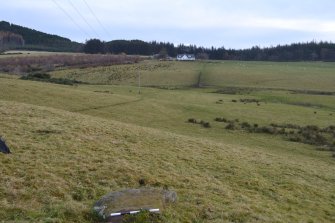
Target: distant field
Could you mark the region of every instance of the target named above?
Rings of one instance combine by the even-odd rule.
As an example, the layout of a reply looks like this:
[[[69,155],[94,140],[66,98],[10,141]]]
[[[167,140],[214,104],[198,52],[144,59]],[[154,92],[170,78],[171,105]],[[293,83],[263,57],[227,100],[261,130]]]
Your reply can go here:
[[[226,129],[227,123],[213,121],[217,117],[269,127],[271,123],[304,126],[311,125],[323,128],[335,124],[335,83],[334,63],[272,63],[223,61],[187,63],[151,61],[144,61],[136,64],[77,69],[63,69],[51,72],[52,76],[78,80],[90,83],[69,86],[33,81],[20,80],[15,76],[0,73],[0,135],[5,137],[14,154],[8,156],[0,154],[0,218],[7,222],[95,222],[90,210],[95,200],[110,191],[126,188],[138,187],[138,179],[145,178],[150,186],[161,188],[167,186],[177,191],[179,198],[178,204],[165,208],[163,216],[165,222],[335,222],[334,198],[335,192],[335,159],[330,151],[322,151],[315,145],[290,141],[279,135]],[[205,128],[197,124],[187,123],[190,118],[209,122],[212,128]],[[138,94],[138,72],[140,72],[142,87],[141,94]]]
[[[335,91],[335,63],[313,62],[289,62],[285,63],[261,62],[250,62],[229,61],[220,63],[216,66],[206,66],[206,70],[203,81],[209,85],[217,85],[234,86],[265,88],[301,89],[316,90]]]
[[[104,67],[99,67],[83,69],[76,69],[56,71],[52,73],[55,77],[63,77],[87,82],[95,84],[127,84],[136,85],[139,72],[141,75],[141,81],[143,86],[163,86],[167,87],[172,86],[198,86],[196,85],[217,87],[224,86],[232,86],[262,88],[297,89],[319,90],[326,91],[335,91],[335,63],[315,62],[290,62],[286,63],[270,62],[250,62],[228,61],[192,62],[144,61],[138,64]]]
[[[97,67],[82,69],[68,69],[51,72],[52,76],[73,79],[94,84],[106,84],[137,85],[139,74],[141,77],[141,82],[142,86],[159,86],[163,87],[188,86],[194,85],[198,79],[198,75],[201,69],[201,64],[189,62],[180,63],[172,62],[163,62],[146,60],[137,64]]]

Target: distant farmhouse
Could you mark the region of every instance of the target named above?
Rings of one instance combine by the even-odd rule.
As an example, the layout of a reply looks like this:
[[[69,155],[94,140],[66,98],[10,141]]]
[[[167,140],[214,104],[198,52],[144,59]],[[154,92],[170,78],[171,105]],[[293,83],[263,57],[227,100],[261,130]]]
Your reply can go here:
[[[195,55],[193,54],[178,54],[177,57],[177,61],[195,61],[196,59],[195,60]]]

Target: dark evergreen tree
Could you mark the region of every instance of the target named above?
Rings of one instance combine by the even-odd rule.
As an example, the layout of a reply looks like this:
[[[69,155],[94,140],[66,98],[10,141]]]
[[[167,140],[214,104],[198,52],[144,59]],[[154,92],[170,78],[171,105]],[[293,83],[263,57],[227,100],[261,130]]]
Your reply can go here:
[[[83,49],[84,52],[90,54],[94,54],[105,53],[105,46],[104,42],[103,42],[98,39],[91,39],[87,41],[86,42]]]
[[[25,41],[24,40],[22,36],[20,35],[9,32],[4,32],[0,31],[0,52],[11,49],[13,49],[24,46]]]
[[[75,42],[73,42],[69,39],[55,35],[48,34],[28,28],[17,25],[4,21],[0,21],[0,31],[6,32],[10,32],[16,34],[21,35],[25,42],[25,46],[18,46],[17,49],[39,50],[56,51],[73,52],[77,52],[81,50],[82,44]]]
[[[281,45],[270,47],[261,48],[257,46],[247,49],[240,50],[210,47],[212,48],[197,47],[196,45],[187,45],[181,44],[177,46],[168,42],[156,42],[158,41],[147,42],[139,40],[115,40],[108,42],[102,42],[96,39],[91,42],[87,42],[83,48],[83,44],[77,43],[62,37],[48,34],[2,21],[0,24],[0,31],[12,33],[11,37],[8,40],[8,35],[3,35],[2,40],[0,36],[0,47],[6,45],[10,45],[15,48],[20,49],[45,50],[50,51],[67,51],[74,52],[83,51],[87,53],[111,53],[115,54],[124,53],[131,55],[157,55],[164,49],[168,56],[174,57],[178,54],[187,53],[198,55],[208,55],[209,59],[218,60],[236,60],[261,61],[335,61],[335,44],[330,42],[320,42],[318,43],[314,41],[306,43],[296,43],[288,45]],[[19,44],[20,40],[20,36],[23,38],[25,45]]]

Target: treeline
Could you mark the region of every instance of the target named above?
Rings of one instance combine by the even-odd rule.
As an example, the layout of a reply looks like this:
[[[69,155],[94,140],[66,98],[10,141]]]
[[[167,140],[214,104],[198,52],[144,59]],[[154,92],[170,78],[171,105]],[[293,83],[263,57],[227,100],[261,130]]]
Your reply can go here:
[[[330,42],[316,42],[312,42],[304,43],[298,43],[287,45],[279,45],[275,47],[262,48],[258,47],[254,47],[250,49],[240,50],[227,50],[224,54],[223,59],[232,60],[245,60],[268,61],[335,61],[335,44]]]
[[[0,52],[4,51],[11,48],[20,47],[24,46],[25,41],[24,40],[22,36],[20,35],[9,32],[4,32],[0,31]]]
[[[32,29],[9,23],[10,22],[0,21],[0,32],[3,33],[0,37],[0,50],[14,49],[53,51],[69,52],[102,53],[120,54],[123,53],[130,55],[145,55],[150,56],[155,55],[159,58],[174,57],[178,54],[184,53],[195,54],[197,58],[201,59],[224,60],[276,61],[335,61],[335,44],[330,42],[319,42],[297,43],[286,45],[280,45],[272,47],[261,48],[256,46],[249,49],[238,50],[234,49],[225,49],[223,46],[218,48],[214,47],[209,48],[199,47],[195,45],[185,45],[183,44],[177,45],[167,42],[147,42],[139,40],[115,40],[107,42],[103,42],[97,39],[88,40],[85,44],[74,42],[69,39],[55,35],[48,34]]]
[[[298,43],[287,45],[280,45],[273,47],[262,48],[258,47],[253,47],[249,49],[237,50],[233,49],[217,48],[214,47],[210,48],[199,47],[195,45],[186,46],[182,44],[176,46],[172,43],[166,42],[147,42],[139,40],[116,40],[108,42],[103,42],[97,39],[86,41],[84,48],[84,53],[107,53],[118,54],[123,53],[131,55],[158,55],[162,57],[167,56],[174,57],[178,54],[185,53],[195,54],[199,58],[203,59],[224,60],[271,61],[335,61],[335,44],[330,42],[318,42]]]
[[[140,40],[115,40],[107,42],[103,42],[97,39],[88,40],[84,46],[83,51],[86,53],[106,53],[119,54],[123,53],[131,55],[143,55],[150,56],[155,54],[164,53],[167,55],[175,57],[177,54],[176,48],[173,43],[157,42],[155,41],[151,42],[147,42]]]
[[[74,52],[80,52],[82,49],[82,44],[74,42],[69,39],[55,35],[48,34],[32,29],[9,23],[10,22],[2,21],[0,23],[0,31],[4,32],[8,32],[22,36],[23,40],[24,40],[25,44],[24,46],[18,46],[17,48],[21,49],[32,50],[44,50],[51,51]]]

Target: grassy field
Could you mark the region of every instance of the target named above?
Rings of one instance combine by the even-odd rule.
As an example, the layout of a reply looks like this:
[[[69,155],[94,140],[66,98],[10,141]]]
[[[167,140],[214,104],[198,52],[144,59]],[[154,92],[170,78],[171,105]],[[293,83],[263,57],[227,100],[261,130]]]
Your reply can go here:
[[[90,68],[84,69],[71,69],[59,70],[51,73],[53,77],[73,79],[94,84],[100,84],[137,85],[138,83],[138,76],[141,75],[141,84],[144,86],[174,87],[179,86],[191,86],[197,83],[199,73],[202,68],[202,65],[197,63],[191,63],[187,62],[183,63],[167,62],[161,62],[145,60],[139,64],[129,65],[122,65]]]
[[[228,86],[250,87],[257,88],[272,88],[281,89],[335,91],[335,63],[315,62],[289,62],[285,63],[269,62],[251,62],[229,61],[189,62],[145,61],[139,64],[104,67],[99,67],[84,69],[61,70],[51,73],[56,77],[61,77],[78,80],[95,84],[129,84],[136,85],[137,81],[138,73],[140,73],[143,86],[175,87],[186,86],[197,86],[197,85],[217,87]]]
[[[179,200],[176,205],[166,207],[163,216],[165,222],[335,222],[335,161],[331,152],[316,150],[313,145],[288,141],[278,135],[251,133],[241,130],[226,130],[226,124],[213,121],[217,117],[264,125],[276,124],[315,125],[323,128],[335,124],[335,78],[334,63],[271,63],[249,62],[210,62],[185,63],[144,61],[138,64],[54,71],[52,76],[86,81],[92,84],[68,86],[20,80],[14,76],[0,75],[0,132],[12,150],[12,155],[0,155],[0,219],[6,222],[95,222],[91,211],[92,203],[110,191],[139,186],[138,180],[144,178],[149,186],[161,188],[166,186],[178,192]],[[204,128],[199,125],[187,123],[188,118],[210,121],[211,128]],[[136,86],[139,71],[143,87],[140,95]],[[242,103],[239,99],[255,99],[260,103]],[[190,88],[199,85],[206,88]]]

